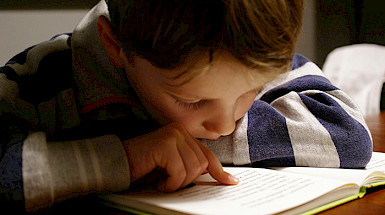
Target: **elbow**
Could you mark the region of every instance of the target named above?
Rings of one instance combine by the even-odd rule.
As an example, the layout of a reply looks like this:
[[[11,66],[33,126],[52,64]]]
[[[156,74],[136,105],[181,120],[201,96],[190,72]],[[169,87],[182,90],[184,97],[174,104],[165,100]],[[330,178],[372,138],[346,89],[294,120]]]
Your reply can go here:
[[[365,168],[366,166],[369,162],[372,156],[372,151],[373,153],[371,141],[369,142],[361,142],[359,147],[353,150],[350,150],[350,154],[345,154],[342,158],[340,155],[340,161],[341,159],[340,166],[342,168]]]
[[[365,127],[361,125],[354,128],[348,130],[345,137],[335,141],[337,141],[336,145],[337,149],[340,159],[340,168],[363,168],[367,165],[371,158],[373,150],[373,144],[371,136],[369,131]]]

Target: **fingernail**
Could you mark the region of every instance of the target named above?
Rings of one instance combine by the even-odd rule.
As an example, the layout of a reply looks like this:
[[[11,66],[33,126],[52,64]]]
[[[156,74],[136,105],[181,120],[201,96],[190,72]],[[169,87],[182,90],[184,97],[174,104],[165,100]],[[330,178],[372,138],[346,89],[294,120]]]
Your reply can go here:
[[[236,177],[230,174],[229,173],[229,177],[234,183],[238,184],[240,180],[238,180],[240,179]]]

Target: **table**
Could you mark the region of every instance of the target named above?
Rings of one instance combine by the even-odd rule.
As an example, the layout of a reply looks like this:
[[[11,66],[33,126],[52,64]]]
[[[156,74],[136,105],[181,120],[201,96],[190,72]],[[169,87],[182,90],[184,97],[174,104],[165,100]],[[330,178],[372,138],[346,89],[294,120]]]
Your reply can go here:
[[[358,199],[336,207],[323,212],[319,213],[320,215],[339,214],[363,214],[367,215],[374,214],[385,214],[385,190],[383,187],[379,187],[372,190],[370,188],[369,191],[362,199]],[[374,151],[385,152],[385,112],[383,112],[378,115],[366,117],[365,119],[372,134]]]

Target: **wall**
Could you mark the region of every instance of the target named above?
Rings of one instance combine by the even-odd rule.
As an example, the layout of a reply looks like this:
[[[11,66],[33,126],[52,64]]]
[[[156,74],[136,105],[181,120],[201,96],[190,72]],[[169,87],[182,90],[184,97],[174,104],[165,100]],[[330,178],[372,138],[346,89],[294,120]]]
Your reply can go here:
[[[318,64],[317,60],[316,37],[316,5],[314,0],[309,0],[305,1],[305,8],[303,21],[302,32],[299,38],[296,50],[296,53],[301,54],[305,56],[309,59]]]
[[[71,32],[88,10],[84,9],[64,10],[49,10],[45,9],[43,10],[0,10],[0,66],[5,64],[12,57],[30,46],[49,39],[59,33]]]

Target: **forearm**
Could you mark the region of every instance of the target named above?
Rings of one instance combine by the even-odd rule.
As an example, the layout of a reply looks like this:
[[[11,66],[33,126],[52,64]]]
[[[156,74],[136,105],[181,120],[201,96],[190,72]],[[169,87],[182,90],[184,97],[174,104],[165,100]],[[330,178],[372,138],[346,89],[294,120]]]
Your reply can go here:
[[[245,117],[239,121],[236,130],[231,136],[223,137],[216,141],[202,140],[208,147],[214,151],[222,162],[238,165],[252,164],[259,166],[305,166],[358,168],[364,167],[370,159],[372,150],[372,143],[370,133],[358,108],[346,94],[334,86],[324,77],[322,72],[313,63],[308,63],[293,71],[279,77],[267,85],[262,91]]]
[[[130,182],[130,178],[127,160],[125,152],[118,138],[114,136],[105,136],[97,138],[79,141],[50,143],[44,141],[45,137],[44,133],[34,133],[26,139],[23,149],[23,177],[25,204],[27,210],[34,210],[50,205],[54,202],[84,194],[100,192],[108,192],[120,190],[128,188]]]
[[[260,107],[255,109],[249,113],[249,128],[247,133],[250,152],[250,156],[251,162],[263,165],[272,165],[332,167],[336,167],[355,168],[364,167],[369,160],[372,149],[370,135],[363,122],[358,121],[351,116],[341,108],[326,105],[318,108],[312,107],[312,101],[304,101],[309,106],[295,102],[291,104],[295,106],[290,108],[281,103],[288,102],[287,98],[280,98],[270,105],[260,102]],[[287,95],[289,96],[297,97],[294,95]]]
[[[109,192],[127,189],[130,183],[130,178],[126,154],[119,139],[113,135],[79,141],[59,142],[46,142],[45,134],[41,132],[31,133],[24,141],[24,144],[17,144],[8,149],[1,162],[2,178],[2,187],[1,196],[2,202],[8,202],[8,204],[19,205],[19,207],[24,200],[26,211],[35,211],[51,205],[55,202],[85,194],[101,192]]]
[[[372,145],[371,136],[360,111],[351,99],[343,92],[331,84],[315,66],[313,63],[307,63],[306,65],[290,73],[301,75],[279,85],[266,91],[252,109],[249,118],[253,120],[250,124],[259,124],[264,121],[272,121],[268,118],[276,118],[279,122],[269,123],[274,127],[282,127],[282,129],[276,129],[280,132],[271,136],[272,140],[279,138],[280,145],[286,143],[286,145],[277,149],[293,150],[284,157],[288,158],[292,157],[295,165],[304,166],[336,167],[355,168],[364,167],[371,157]],[[254,126],[254,131],[247,132],[251,134],[263,131]],[[300,74],[307,72],[306,69],[313,72],[307,75]],[[259,142],[255,139],[248,142]],[[261,105],[262,103],[266,103],[262,109]],[[253,108],[260,109],[253,112]],[[266,142],[271,142],[271,140],[266,140]],[[276,150],[279,154],[281,150]],[[269,117],[262,116],[270,115]]]

